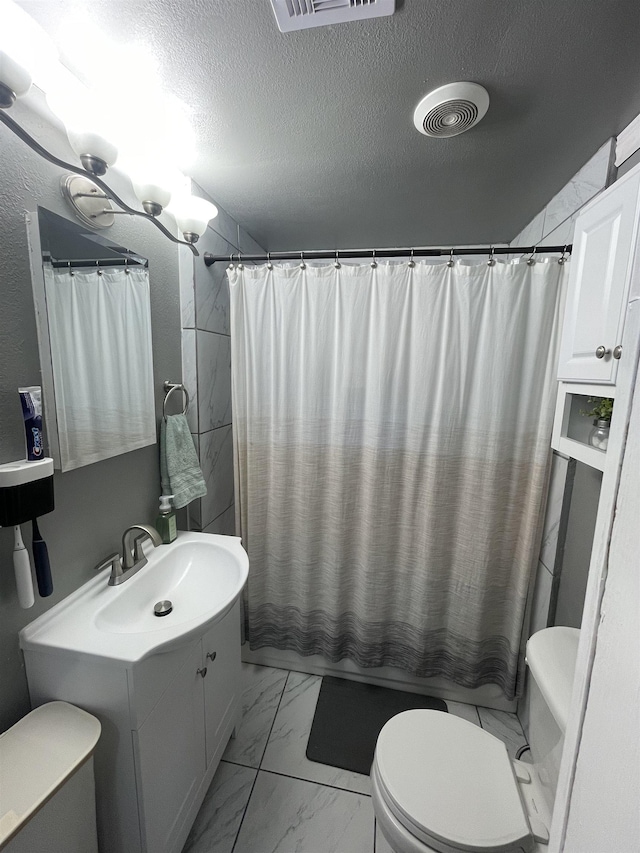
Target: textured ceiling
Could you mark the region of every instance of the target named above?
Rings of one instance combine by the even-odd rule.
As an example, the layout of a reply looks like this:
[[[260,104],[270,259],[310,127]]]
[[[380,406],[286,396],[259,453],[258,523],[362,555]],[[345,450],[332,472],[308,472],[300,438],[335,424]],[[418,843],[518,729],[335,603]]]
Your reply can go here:
[[[159,58],[165,87],[186,101],[199,139],[199,156],[192,176],[268,250],[508,242],[610,136],[617,134],[640,110],[640,3],[636,0],[403,0],[394,16],[281,35],[267,0],[26,0],[21,4],[60,42],[67,21],[84,11],[113,39],[147,43]],[[486,118],[468,133],[451,139],[428,139],[412,127],[414,105],[431,89],[454,80],[473,80],[487,87],[492,101]]]

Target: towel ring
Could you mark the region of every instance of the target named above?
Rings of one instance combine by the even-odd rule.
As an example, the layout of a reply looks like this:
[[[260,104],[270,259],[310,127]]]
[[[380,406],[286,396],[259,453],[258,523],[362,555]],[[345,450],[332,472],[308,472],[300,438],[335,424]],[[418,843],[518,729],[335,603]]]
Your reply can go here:
[[[180,383],[172,383],[166,380],[163,385],[165,392],[165,397],[163,403],[163,417],[165,421],[167,417],[166,410],[166,405],[172,393],[177,390],[181,390],[184,395],[184,407],[182,413],[183,415],[187,413],[189,405],[189,394],[185,386]]]

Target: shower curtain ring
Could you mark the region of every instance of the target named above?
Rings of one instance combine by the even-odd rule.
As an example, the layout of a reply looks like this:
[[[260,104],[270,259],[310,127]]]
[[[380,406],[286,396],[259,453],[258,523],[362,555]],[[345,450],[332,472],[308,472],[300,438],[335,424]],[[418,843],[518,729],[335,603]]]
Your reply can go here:
[[[558,260],[558,264],[563,265],[566,261],[566,252],[568,244],[565,244],[564,248],[563,248],[561,257]]]
[[[410,260],[408,264],[409,268],[413,268],[415,267],[414,254],[414,250],[412,247],[410,255]]]
[[[299,264],[300,269],[304,270],[306,269],[306,265],[304,261],[304,258],[302,250],[300,253],[301,260],[300,265]]]
[[[376,254],[375,250],[376,249],[372,250],[372,255],[371,268],[377,268]]]
[[[74,276],[74,273],[71,265],[71,261],[69,259],[68,264],[68,271],[70,276]]]
[[[244,265],[242,262],[241,256],[241,252],[239,250],[238,255],[238,268],[239,270],[243,270],[244,269]]]
[[[102,276],[103,275],[103,271],[99,268],[99,262],[100,261],[96,260],[96,267],[98,276]]]
[[[130,274],[130,271],[128,265],[128,259],[126,256],[124,260],[125,274],[128,275]]]
[[[490,267],[494,266],[496,262],[495,259],[494,252],[494,248],[492,245],[490,248],[490,255],[489,259],[487,263]]]
[[[451,247],[449,259],[446,265],[450,268],[454,268],[454,249],[452,248]]]
[[[528,260],[527,259],[527,263],[530,267],[536,263],[534,256],[537,250],[537,243],[533,248]]]
[[[267,252],[267,269],[269,270],[273,270],[273,265],[270,258],[270,252]]]
[[[341,265],[338,258],[338,250],[336,250],[335,253],[335,259],[334,266],[336,269],[340,269],[341,267]]]

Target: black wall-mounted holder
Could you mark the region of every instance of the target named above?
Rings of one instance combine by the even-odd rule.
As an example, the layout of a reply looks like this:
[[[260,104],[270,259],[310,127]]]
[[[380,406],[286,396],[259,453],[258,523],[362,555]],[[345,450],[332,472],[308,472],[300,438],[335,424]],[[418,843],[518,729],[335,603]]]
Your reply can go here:
[[[0,527],[16,526],[53,511],[54,507],[53,468],[53,459],[47,457],[41,460],[33,461],[23,460],[0,465]]]

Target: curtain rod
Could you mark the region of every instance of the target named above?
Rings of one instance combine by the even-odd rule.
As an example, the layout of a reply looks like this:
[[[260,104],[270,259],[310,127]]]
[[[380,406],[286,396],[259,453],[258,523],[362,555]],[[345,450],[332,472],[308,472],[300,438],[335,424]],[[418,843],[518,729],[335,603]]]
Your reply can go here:
[[[362,249],[350,250],[328,250],[289,252],[277,252],[262,254],[245,254],[237,251],[229,255],[214,255],[210,253],[204,253],[205,266],[210,266],[217,262],[254,262],[320,260],[332,260],[350,258],[370,257],[375,259],[401,257],[445,257],[465,255],[492,255],[513,254],[530,255],[538,253],[554,253],[571,254],[572,244],[556,246],[496,247],[439,248]]]
[[[90,269],[94,267],[113,266],[137,267],[148,268],[148,260],[140,261],[129,258],[111,259],[76,259],[72,260],[50,259],[44,259],[54,268],[85,268]]]

